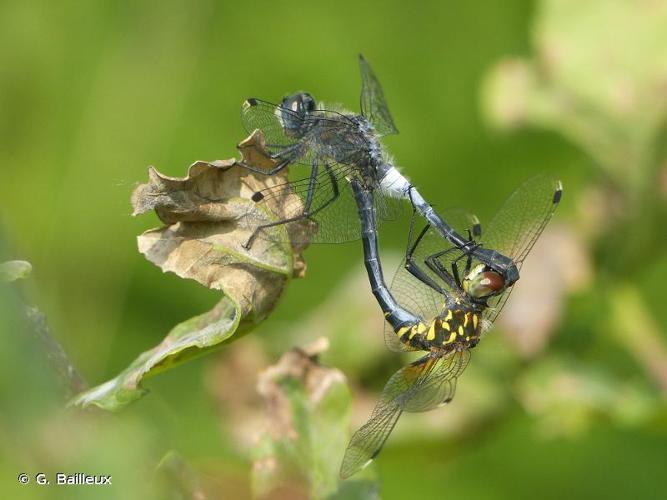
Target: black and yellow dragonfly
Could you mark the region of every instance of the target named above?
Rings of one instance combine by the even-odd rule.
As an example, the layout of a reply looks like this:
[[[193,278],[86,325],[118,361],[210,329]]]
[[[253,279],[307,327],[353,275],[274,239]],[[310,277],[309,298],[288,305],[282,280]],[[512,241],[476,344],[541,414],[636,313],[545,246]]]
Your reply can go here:
[[[457,380],[469,362],[471,349],[475,347],[494,321],[510,295],[515,282],[507,283],[501,274],[475,258],[473,253],[449,244],[428,225],[413,239],[414,216],[411,226],[406,259],[395,275],[391,290],[385,284],[379,258],[373,193],[357,183],[352,184],[362,226],[365,263],[374,294],[384,313],[388,324],[385,330],[385,339],[390,349],[397,351],[426,351],[425,355],[395,373],[389,380],[368,422],[355,432],[346,451],[341,468],[341,476],[346,479],[369,464],[379,453],[402,413],[427,411],[446,404],[454,397]],[[446,212],[447,220],[477,246],[495,250],[507,256],[520,267],[526,256],[552,216],[561,198],[563,184],[548,176],[539,176],[522,185],[507,201],[484,231],[477,218],[460,210]]]

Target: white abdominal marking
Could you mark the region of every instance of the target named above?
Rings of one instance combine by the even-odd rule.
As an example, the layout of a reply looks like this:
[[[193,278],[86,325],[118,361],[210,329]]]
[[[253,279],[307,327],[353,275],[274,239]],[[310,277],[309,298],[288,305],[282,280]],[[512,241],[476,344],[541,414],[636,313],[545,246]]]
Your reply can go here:
[[[390,196],[401,198],[406,198],[411,187],[411,185],[408,180],[400,173],[396,167],[391,167],[390,169],[380,181],[380,187],[382,191]]]

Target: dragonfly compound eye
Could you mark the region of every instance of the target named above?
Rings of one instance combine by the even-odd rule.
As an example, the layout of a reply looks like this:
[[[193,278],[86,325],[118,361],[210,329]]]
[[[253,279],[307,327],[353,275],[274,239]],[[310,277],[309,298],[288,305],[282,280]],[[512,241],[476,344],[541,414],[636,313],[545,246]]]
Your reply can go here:
[[[305,111],[307,113],[315,111],[316,107],[316,103],[314,98],[309,94],[305,92],[301,94],[303,108]]]
[[[276,113],[286,134],[291,137],[300,137],[303,133],[302,129],[306,115],[315,110],[316,104],[314,98],[309,94],[304,92],[294,93],[283,98],[281,105],[276,111]]]
[[[490,270],[477,273],[466,278],[463,283],[465,291],[474,298],[484,298],[496,294],[504,289],[505,283],[504,279],[500,274]]]

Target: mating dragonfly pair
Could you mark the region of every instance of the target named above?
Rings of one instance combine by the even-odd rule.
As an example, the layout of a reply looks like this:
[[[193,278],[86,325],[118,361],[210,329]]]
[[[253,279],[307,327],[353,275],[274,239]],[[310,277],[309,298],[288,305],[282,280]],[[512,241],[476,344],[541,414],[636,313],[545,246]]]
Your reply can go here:
[[[251,235],[245,246],[249,248],[258,237],[281,240],[299,234],[283,230],[302,220],[316,221],[319,229],[312,242],[342,242],[362,238],[365,263],[372,290],[386,318],[385,338],[390,349],[397,351],[427,351],[426,355],[395,373],[389,380],[368,422],[354,434],[343,459],[341,477],[349,477],[372,461],[378,454],[402,412],[426,411],[445,404],[453,398],[457,379],[468,363],[470,353],[501,310],[519,276],[520,266],[552,215],[561,197],[562,187],[559,181],[543,176],[530,180],[512,195],[485,231],[475,217],[460,210],[439,215],[395,166],[380,143],[381,136],[398,133],[387,107],[381,85],[365,59],[359,58],[362,79],[361,116],[344,110],[320,109],[310,94],[302,92],[285,97],[279,105],[252,98],[243,104],[242,120],[248,133],[260,129],[276,165],[269,170],[248,164],[242,166],[259,174],[273,175],[290,165],[291,181],[255,193],[251,199],[259,206],[275,200],[283,201],[286,218],[268,222],[253,215],[267,210],[255,210],[243,219]],[[390,289],[385,283],[378,253],[377,228],[380,221],[394,218],[397,208],[407,200],[413,211],[404,262],[397,272]],[[416,234],[417,213],[425,219],[424,228]]]

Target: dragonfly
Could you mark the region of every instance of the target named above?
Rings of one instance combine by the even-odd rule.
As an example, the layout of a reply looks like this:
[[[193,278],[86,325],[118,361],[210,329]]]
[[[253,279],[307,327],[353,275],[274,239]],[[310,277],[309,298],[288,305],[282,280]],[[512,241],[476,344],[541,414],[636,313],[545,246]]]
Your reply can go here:
[[[458,379],[468,364],[473,349],[501,311],[515,285],[504,281],[501,275],[463,249],[451,245],[443,247],[443,239],[427,224],[416,236],[411,223],[405,260],[395,275],[390,290],[385,283],[379,257],[373,193],[357,183],[352,183],[361,221],[365,264],[375,296],[386,318],[385,339],[389,349],[396,351],[426,351],[425,355],[394,373],[388,381],[368,421],[353,434],[344,457],[340,472],[341,478],[348,478],[369,464],[379,453],[403,412],[425,412],[444,405],[453,400]],[[549,221],[561,199],[562,183],[545,175],[532,178],[513,193],[482,233],[482,226],[476,217],[462,210],[447,211],[448,218],[463,232],[470,232],[471,239],[511,257],[519,268]]]
[[[360,54],[359,61],[362,84],[360,102],[361,114],[355,114],[343,109],[324,109],[318,106],[312,95],[306,92],[298,92],[284,97],[279,105],[255,98],[248,98],[242,106],[241,119],[247,132],[261,131],[268,151],[275,164],[270,168],[262,168],[242,161],[239,165],[259,174],[274,175],[289,166],[290,180],[254,193],[251,199],[264,209],[250,211],[242,219],[251,233],[244,247],[249,250],[257,236],[281,241],[293,239],[298,232],[289,231],[290,225],[306,220],[314,221],[319,228],[310,241],[336,243],[360,239],[360,226],[354,197],[349,184],[354,181],[375,194],[373,198],[378,221],[396,219],[402,203],[408,200],[414,211],[420,213],[434,230],[456,247],[463,248],[502,276],[507,284],[518,280],[518,269],[511,259],[497,251],[478,245],[461,235],[443,219],[399,170],[381,143],[381,137],[399,133],[387,105],[381,84],[365,58]],[[267,221],[263,214],[271,213],[270,206],[279,201],[286,214],[284,219]]]

